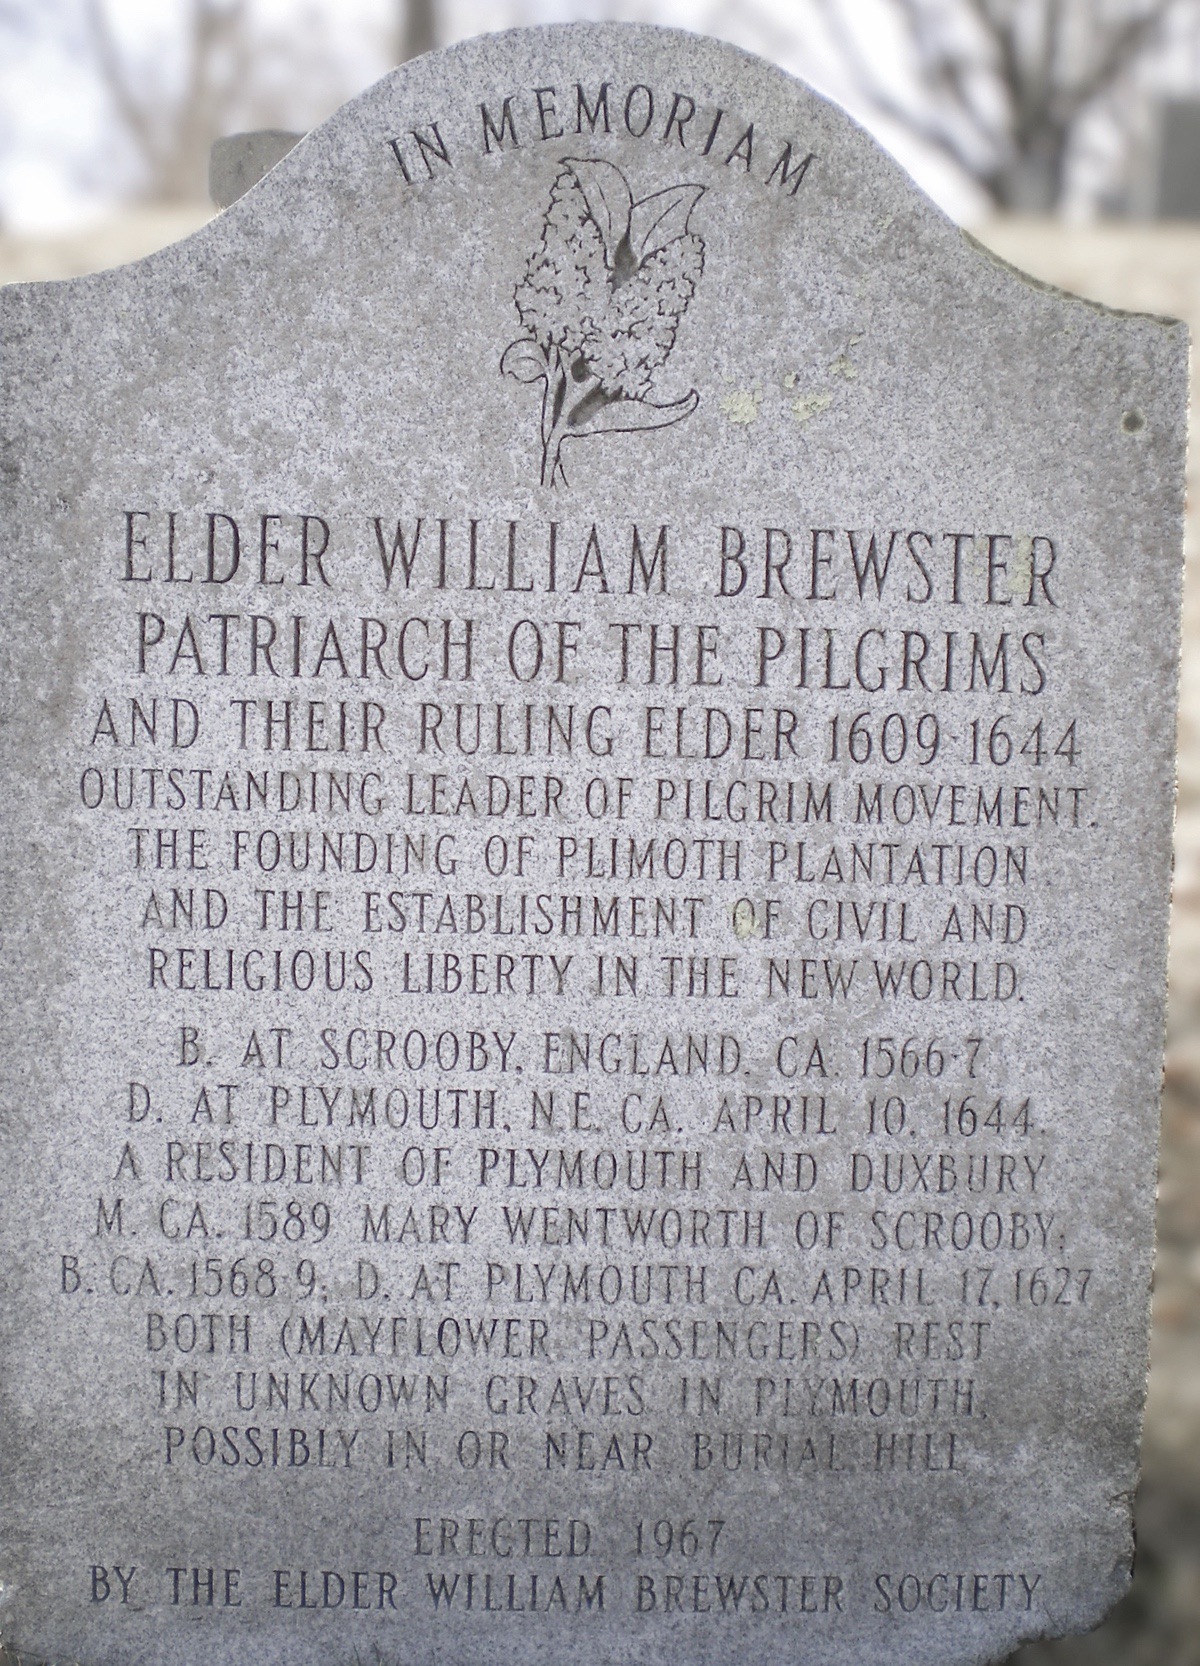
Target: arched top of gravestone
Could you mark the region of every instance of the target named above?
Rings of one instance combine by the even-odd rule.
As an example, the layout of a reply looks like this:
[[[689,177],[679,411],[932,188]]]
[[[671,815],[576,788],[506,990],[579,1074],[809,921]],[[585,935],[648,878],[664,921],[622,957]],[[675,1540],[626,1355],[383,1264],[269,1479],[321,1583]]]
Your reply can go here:
[[[1147,422],[1147,394],[1108,410],[1121,384],[1175,376],[1180,358],[1161,320],[1123,320],[1026,278],[969,240],[851,118],[780,69],[725,43],[649,25],[565,24],[481,37],[409,62],[342,108],[205,229],[133,266],[10,298],[12,328],[26,308],[62,326],[42,332],[43,347],[69,332],[96,390],[145,371],[159,390],[158,416],[204,408],[216,383],[245,393],[296,461],[298,488],[324,449],[353,444],[357,459],[393,478],[398,445],[426,480],[461,486],[467,460],[514,493],[584,488],[594,496],[683,474],[700,496],[725,465],[740,489],[775,495],[802,474],[810,504],[830,500],[863,476],[893,479],[899,498],[948,480],[1021,490],[1081,406],[1079,378],[1098,377],[1095,398],[1081,394],[1107,444],[1124,415]],[[980,443],[981,411],[1024,437],[997,459]],[[119,341],[105,323],[115,310],[136,327]],[[290,445],[298,409],[310,418]],[[1078,359],[1084,335],[1098,351]]]
[[[758,56],[724,42],[679,30],[633,23],[570,23],[516,29],[470,39],[403,64],[350,101],[296,145],[295,136],[276,162],[204,229],[144,259],[154,261],[204,245],[231,249],[228,238],[253,238],[253,223],[287,220],[296,232],[335,213],[379,208],[402,220],[438,182],[454,194],[494,175],[500,156],[521,152],[527,162],[589,143],[608,151],[655,151],[680,164],[694,163],[709,190],[738,179],[763,188],[758,208],[792,209],[821,225],[834,213],[861,260],[885,257],[899,265],[934,255],[962,262],[1005,271],[1024,284],[1116,316],[1125,316],[1025,275],[961,232],[853,118],[798,79]],[[396,176],[413,188],[409,204],[376,197],[381,143],[392,151]]]

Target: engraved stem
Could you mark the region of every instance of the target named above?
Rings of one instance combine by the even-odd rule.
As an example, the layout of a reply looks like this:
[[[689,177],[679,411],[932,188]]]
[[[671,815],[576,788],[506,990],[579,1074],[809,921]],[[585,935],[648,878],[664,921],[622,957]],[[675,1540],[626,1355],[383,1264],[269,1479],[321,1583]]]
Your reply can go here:
[[[560,450],[567,426],[567,394],[569,379],[560,350],[556,350],[548,369],[544,390],[542,412],[542,433],[543,449],[541,475],[541,485],[552,487],[560,483],[566,484],[566,477],[560,459]]]

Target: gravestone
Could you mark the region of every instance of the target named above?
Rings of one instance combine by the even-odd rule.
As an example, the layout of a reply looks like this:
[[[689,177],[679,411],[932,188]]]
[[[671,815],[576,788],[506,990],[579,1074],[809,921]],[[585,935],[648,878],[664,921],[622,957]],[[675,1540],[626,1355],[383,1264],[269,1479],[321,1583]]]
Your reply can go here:
[[[209,169],[209,193],[218,208],[229,207],[255,185],[293,149],[303,135],[292,131],[267,129],[237,133],[219,138],[211,146]]]
[[[1200,101],[1179,99],[1166,102],[1161,109],[1158,164],[1157,214],[1159,218],[1190,220],[1200,219]]]
[[[2,1636],[33,1655],[109,1663],[654,1660],[968,1663],[1096,1622],[1127,1585],[1146,1355],[1172,804],[1187,346],[1182,325],[1110,312],[1029,281],[960,234],[846,116],[776,69],[715,42],[651,28],[577,25],[476,40],[402,68],[301,142],[254,193],[187,241],[119,272],[3,292],[5,561]]]

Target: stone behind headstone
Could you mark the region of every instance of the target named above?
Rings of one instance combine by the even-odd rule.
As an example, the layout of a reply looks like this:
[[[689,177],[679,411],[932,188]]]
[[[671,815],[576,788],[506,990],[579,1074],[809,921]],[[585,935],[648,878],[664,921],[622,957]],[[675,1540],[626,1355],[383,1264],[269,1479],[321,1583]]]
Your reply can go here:
[[[1184,327],[1089,305],[1027,279],[964,238],[844,114],[768,64],[711,41],[650,28],[578,25],[475,40],[402,68],[305,139],[254,193],[186,242],[118,272],[2,291],[4,461],[3,990],[0,1635],[30,1655],[107,1666],[562,1661],[964,1666],[1096,1621],[1127,1586],[1146,1356],[1172,806],[1186,364]]]
[[[1200,99],[1168,101],[1161,109],[1160,124],[1157,210],[1159,218],[1192,220],[1200,219]]]
[[[209,192],[214,203],[221,208],[229,207],[255,185],[293,149],[304,135],[290,131],[269,129],[238,133],[217,139],[211,146],[209,172]]]

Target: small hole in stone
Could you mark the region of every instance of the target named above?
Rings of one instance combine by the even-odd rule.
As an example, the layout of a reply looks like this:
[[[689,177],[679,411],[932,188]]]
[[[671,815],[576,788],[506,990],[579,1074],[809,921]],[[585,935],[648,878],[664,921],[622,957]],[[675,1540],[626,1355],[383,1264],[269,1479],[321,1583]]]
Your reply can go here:
[[[1122,427],[1125,432],[1131,434],[1139,433],[1145,427],[1145,419],[1141,412],[1136,409],[1130,409],[1125,412],[1122,418]]]

